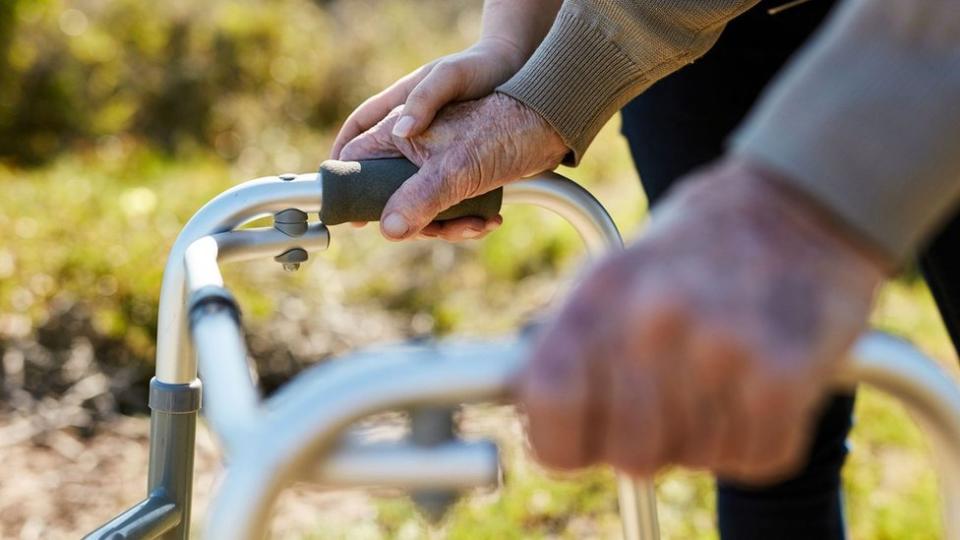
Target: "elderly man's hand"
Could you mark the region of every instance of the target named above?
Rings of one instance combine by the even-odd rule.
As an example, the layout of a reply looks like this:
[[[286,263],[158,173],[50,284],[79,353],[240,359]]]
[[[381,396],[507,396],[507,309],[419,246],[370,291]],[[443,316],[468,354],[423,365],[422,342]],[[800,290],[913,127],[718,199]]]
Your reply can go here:
[[[387,204],[381,218],[381,231],[388,239],[403,240],[420,234],[454,240],[479,237],[496,228],[502,220],[498,217],[487,222],[479,218],[463,218],[440,223],[430,223],[439,213],[465,199],[490,191],[510,181],[556,167],[568,150],[559,135],[538,114],[506,95],[496,93],[479,100],[452,105],[443,109],[424,133],[408,138],[394,135],[394,128],[402,109],[397,108],[371,129],[349,142],[340,153],[341,160],[354,160],[404,156],[420,167],[420,171],[404,183]]]
[[[795,470],[805,457],[810,431],[830,373],[865,326],[875,290],[885,276],[882,262],[856,243],[808,201],[766,173],[741,162],[728,161],[685,182],[654,214],[649,232],[625,252],[605,261],[589,275],[542,335],[520,387],[521,402],[528,416],[530,441],[540,461],[555,468],[570,469],[603,461],[635,475],[647,475],[668,464],[708,468],[723,476],[750,482],[769,482]]]

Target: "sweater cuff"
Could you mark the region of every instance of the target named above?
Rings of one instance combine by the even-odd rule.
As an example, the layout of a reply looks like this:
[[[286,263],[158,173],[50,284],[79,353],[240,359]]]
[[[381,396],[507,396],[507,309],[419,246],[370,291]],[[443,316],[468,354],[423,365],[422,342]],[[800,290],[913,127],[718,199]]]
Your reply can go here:
[[[550,32],[531,58],[517,74],[497,89],[536,111],[555,129],[571,151],[564,164],[575,165],[608,119],[648,84],[638,66],[604,34],[596,24],[565,5],[559,14]]]
[[[960,51],[957,47],[956,28],[960,27],[960,15],[952,2],[913,3],[896,0],[856,0],[842,6],[815,42],[806,48],[768,90],[732,139],[732,152],[783,173],[789,182],[821,203],[838,218],[895,261],[903,263],[955,212],[960,198],[960,106]]]

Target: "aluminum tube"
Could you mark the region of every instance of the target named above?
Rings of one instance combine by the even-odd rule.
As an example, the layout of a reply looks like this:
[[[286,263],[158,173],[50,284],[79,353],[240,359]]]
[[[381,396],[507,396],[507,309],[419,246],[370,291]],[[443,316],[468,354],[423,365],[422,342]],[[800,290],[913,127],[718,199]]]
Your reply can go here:
[[[592,257],[596,258],[604,254],[622,249],[623,245],[621,236],[614,222],[604,208],[589,191],[572,181],[556,173],[547,172],[504,187],[504,202],[509,203],[527,203],[551,210],[571,223],[580,235]],[[651,479],[637,479],[618,472],[618,494],[624,540],[655,540],[659,539],[655,488]]]
[[[224,283],[221,272],[217,263],[220,251],[216,236],[205,236],[192,243],[185,252],[183,262],[186,287],[186,297],[189,298],[190,293],[208,287],[223,287]]]
[[[439,445],[426,447],[407,443],[349,443],[336,450],[310,470],[310,479],[325,486],[356,487],[373,486],[408,490],[421,489],[467,489],[479,487],[496,487],[501,479],[497,446],[491,441],[464,442],[452,441]]]
[[[625,474],[617,474],[618,501],[621,524],[625,540],[638,539],[646,540],[659,538],[659,524],[654,486],[650,480],[638,481]]]
[[[228,451],[247,434],[251,426],[260,416],[260,399],[247,362],[247,350],[239,322],[229,310],[222,308],[218,310],[204,311],[197,316],[191,330],[194,350],[204,380],[204,415]],[[223,280],[217,261],[222,252],[218,240],[237,238],[236,233],[223,233],[223,235],[205,236],[195,241],[187,248],[184,258],[185,273],[189,295],[208,287],[222,287]],[[233,251],[241,251],[238,246]]]
[[[128,538],[155,538],[165,533],[177,525],[181,518],[181,513],[174,502],[161,495],[153,495],[138,503],[99,528],[83,537],[86,540],[108,540]]]
[[[207,535],[211,538],[260,538],[270,505],[281,488],[289,483],[354,420],[375,412],[419,405],[431,405],[488,399],[503,395],[509,382],[519,373],[528,346],[519,340],[486,344],[456,344],[417,348],[409,347],[357,353],[306,373],[293,393],[284,396],[264,425],[273,426],[258,439],[263,443],[245,450],[235,461],[225,479],[208,521]],[[897,397],[917,416],[934,443],[937,457],[946,460],[941,466],[940,482],[945,495],[945,522],[948,540],[959,540],[956,521],[960,513],[958,473],[960,465],[960,390],[935,364],[905,342],[874,334],[862,337],[836,377],[837,386],[848,386],[859,380]],[[302,415],[303,410],[317,411],[310,415]],[[649,515],[640,522],[651,523]]]
[[[274,257],[289,249],[299,247],[310,253],[326,250],[329,246],[330,237],[327,227],[320,223],[311,223],[303,236],[291,237],[272,227],[234,230],[213,235],[219,247],[219,258],[220,263],[235,262]]]
[[[300,377],[296,391],[287,393],[272,403],[267,417],[258,424],[263,431],[249,438],[237,450],[209,511],[205,537],[211,539],[258,539],[263,537],[272,503],[283,488],[302,477],[352,423],[375,412],[413,406],[449,405],[502,397],[520,366],[519,348],[510,343],[456,346],[456,350],[444,348],[445,354],[434,347],[386,349],[350,355],[345,361],[313,367]]]
[[[588,191],[573,181],[553,172],[548,172],[504,186],[504,204],[529,204],[550,210],[565,219],[577,230],[591,254],[595,257],[622,247],[622,240],[615,224],[603,207]]]
[[[936,463],[941,494],[945,540],[960,540],[960,389],[940,367],[907,342],[881,333],[872,333],[861,339],[856,345],[850,357],[836,377],[838,384],[849,387],[859,381],[874,387],[898,399],[914,418],[931,443],[932,455]]]
[[[247,360],[247,353],[242,334],[232,313],[226,310],[221,310],[202,314],[193,325],[193,339],[204,386],[204,397],[203,414],[229,453],[233,452],[237,445],[246,439],[261,416],[259,395],[253,382]]]
[[[187,339],[184,298],[184,255],[187,248],[197,239],[211,234],[225,232],[253,219],[294,206],[308,212],[319,211],[322,201],[321,182],[317,173],[298,175],[291,181],[284,181],[277,177],[266,177],[239,185],[223,193],[208,203],[196,213],[182,230],[170,251],[164,272],[159,306],[156,366],[156,377],[162,382],[174,384],[190,383],[196,376],[196,360],[187,353]]]
[[[293,181],[283,181],[276,177],[267,177],[245,183],[225,192],[200,209],[182,230],[169,255],[161,290],[157,345],[157,379],[169,383],[187,383],[195,377],[196,365],[186,351],[183,297],[184,279],[181,261],[185,251],[195,240],[207,235],[226,232],[241,224],[257,217],[291,207],[297,207],[305,211],[319,211],[322,201],[322,189],[318,173],[298,175]],[[503,196],[506,203],[529,203],[552,210],[571,222],[594,255],[603,252],[605,247],[621,245],[620,237],[613,222],[596,200],[583,188],[555,173],[545,173],[507,186]]]

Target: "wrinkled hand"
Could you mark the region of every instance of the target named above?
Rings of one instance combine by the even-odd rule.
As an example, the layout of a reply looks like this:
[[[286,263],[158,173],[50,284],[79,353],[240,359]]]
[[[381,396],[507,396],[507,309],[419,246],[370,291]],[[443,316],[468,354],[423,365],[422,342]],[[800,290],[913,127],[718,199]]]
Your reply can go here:
[[[668,463],[710,469],[722,476],[754,483],[772,481],[797,470],[805,458],[813,422],[831,372],[865,326],[874,293],[884,276],[883,264],[837,228],[812,204],[786,185],[748,164],[731,160],[689,179],[655,211],[648,233],[625,252],[604,261],[586,279],[542,335],[520,387],[521,402],[528,416],[529,439],[539,459],[548,466],[568,470],[604,461],[634,475],[649,475]]]
[[[388,201],[380,221],[382,234],[390,240],[409,239],[419,234],[454,240],[479,237],[496,228],[502,220],[499,216],[489,221],[474,217],[431,223],[439,213],[463,200],[488,192],[507,183],[557,166],[568,150],[559,135],[538,114],[506,95],[496,93],[481,99],[449,106],[441,111],[428,129],[419,135],[407,138],[396,135],[394,129],[402,110],[397,107],[374,127],[351,141],[342,150],[340,158],[346,160],[405,157],[420,167],[419,172],[406,181]]]
[[[397,134],[408,138],[422,133],[429,125],[439,110],[448,103],[476,99],[490,94],[499,85],[511,77],[524,63],[526,55],[518,46],[507,40],[490,38],[482,40],[465,50],[439,59],[422,66],[364,102],[347,118],[335,140],[331,154],[331,159],[342,159],[341,152],[346,144],[381,121],[398,106],[404,105],[399,117],[410,117],[396,125]]]

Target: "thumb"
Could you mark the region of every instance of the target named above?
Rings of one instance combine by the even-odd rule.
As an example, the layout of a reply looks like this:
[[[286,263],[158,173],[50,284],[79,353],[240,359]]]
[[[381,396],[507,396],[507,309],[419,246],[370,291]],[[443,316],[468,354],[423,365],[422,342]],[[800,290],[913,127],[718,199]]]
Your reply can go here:
[[[430,72],[427,76],[416,85],[407,98],[400,117],[393,129],[393,135],[404,138],[413,137],[423,132],[431,123],[439,110],[451,102],[461,97],[464,87],[463,65],[457,62],[440,61]]]
[[[404,182],[391,197],[385,206],[381,218],[381,232],[387,238],[393,240],[402,240],[415,236],[435,218],[442,211],[456,204],[463,199],[456,194],[461,190],[456,189],[458,179],[436,165],[434,160],[428,160],[417,173]]]

